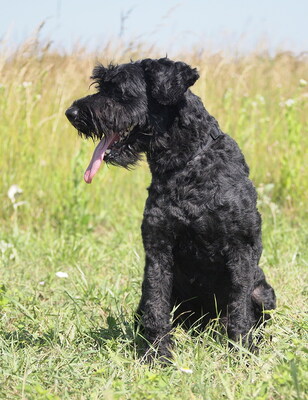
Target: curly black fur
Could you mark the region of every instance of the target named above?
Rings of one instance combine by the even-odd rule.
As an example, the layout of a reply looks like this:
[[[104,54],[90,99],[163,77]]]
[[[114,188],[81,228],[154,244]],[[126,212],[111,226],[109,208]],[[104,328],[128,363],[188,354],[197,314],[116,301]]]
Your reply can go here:
[[[142,224],[142,235],[146,258],[142,295],[138,310],[147,340],[156,347],[160,357],[170,357],[170,311],[175,308],[174,321],[183,323],[189,326],[197,321],[203,326],[212,318],[219,316],[230,338],[235,341],[241,340],[251,345],[251,328],[258,326],[265,319],[263,311],[275,309],[275,294],[258,265],[262,250],[261,235],[261,218],[256,206],[257,192],[248,177],[249,169],[237,144],[231,137],[221,131],[217,122],[205,109],[200,99],[188,89],[199,77],[196,70],[182,62],[175,62],[165,58],[157,60],[149,59],[106,68],[101,65],[95,67],[92,77],[98,89],[97,93],[74,102],[67,112],[69,120],[85,136],[99,139],[117,131],[121,140],[111,146],[109,154],[104,157],[106,162],[128,168],[139,160],[141,153],[145,153],[152,173],[152,178]]]

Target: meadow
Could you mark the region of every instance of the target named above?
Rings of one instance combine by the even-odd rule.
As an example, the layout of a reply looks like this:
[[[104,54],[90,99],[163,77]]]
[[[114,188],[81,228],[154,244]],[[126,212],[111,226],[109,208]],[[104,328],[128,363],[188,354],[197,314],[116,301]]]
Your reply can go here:
[[[151,368],[139,362],[134,344],[133,314],[139,299],[144,259],[140,231],[141,218],[150,176],[146,161],[133,171],[103,166],[91,185],[84,184],[83,173],[89,162],[94,146],[92,142],[81,140],[65,118],[64,112],[74,99],[93,92],[89,77],[96,61],[120,63],[147,57],[161,57],[156,50],[141,44],[117,45],[110,43],[94,54],[78,47],[70,54],[52,50],[48,43],[43,46],[35,36],[14,50],[0,43],[0,195],[1,199],[0,224],[0,399],[201,399],[212,400],[258,399],[305,399],[308,379],[307,340],[307,315],[304,310],[308,291],[307,276],[307,225],[308,54],[296,55],[286,51],[270,54],[264,50],[242,55],[235,53],[231,55],[195,50],[179,53],[178,58],[199,69],[201,77],[192,90],[201,97],[210,113],[217,118],[222,129],[238,141],[251,168],[251,177],[258,189],[259,207],[263,220],[263,251],[261,265],[276,291],[278,306],[267,329],[258,354],[252,354],[240,346],[237,351],[229,351],[227,340],[222,334],[214,335],[216,328],[215,322],[202,334],[177,328],[174,332],[174,364],[166,368],[156,364]]]

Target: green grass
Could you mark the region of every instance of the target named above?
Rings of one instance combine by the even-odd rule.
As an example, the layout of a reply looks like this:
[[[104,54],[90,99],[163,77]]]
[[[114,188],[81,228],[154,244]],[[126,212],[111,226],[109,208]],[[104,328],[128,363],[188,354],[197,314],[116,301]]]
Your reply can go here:
[[[140,234],[140,224],[150,176],[145,162],[133,172],[103,167],[91,185],[85,185],[82,178],[93,149],[93,143],[81,141],[65,119],[64,111],[74,98],[87,94],[88,78],[96,57],[81,51],[68,55],[55,54],[32,41],[24,44],[17,52],[6,54],[3,47],[0,58],[1,158],[0,194],[2,205],[0,212],[0,398],[7,399],[242,399],[306,399],[305,384],[308,380],[306,299],[308,291],[307,276],[307,203],[308,181],[305,160],[308,138],[308,87],[303,80],[308,80],[308,60],[283,52],[273,57],[258,53],[230,59],[220,55],[183,54],[178,56],[201,69],[201,78],[193,89],[204,100],[209,111],[217,117],[223,130],[229,132],[240,144],[251,167],[251,175],[259,191],[259,208],[263,217],[263,235],[264,249],[261,264],[277,293],[278,306],[268,327],[259,354],[252,355],[240,347],[238,352],[229,352],[226,338],[220,335],[214,339],[215,324],[202,334],[175,330],[174,365],[163,369],[157,364],[151,368],[139,362],[134,345],[133,314],[139,299],[144,257]],[[152,55],[145,47],[113,48],[109,46],[97,57],[105,63],[112,58],[120,62]],[[16,201],[26,201],[16,208],[6,193],[12,184],[18,184],[23,191]],[[60,271],[68,273],[68,278],[60,278],[55,274]]]

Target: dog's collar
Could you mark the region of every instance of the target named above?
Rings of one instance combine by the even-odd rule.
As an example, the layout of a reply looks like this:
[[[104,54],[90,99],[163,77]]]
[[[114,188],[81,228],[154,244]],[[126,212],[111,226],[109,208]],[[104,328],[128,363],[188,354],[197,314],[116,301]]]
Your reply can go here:
[[[216,126],[212,126],[209,133],[213,140],[216,140],[221,134],[222,136],[222,133],[218,127]]]
[[[188,162],[188,163],[195,159],[205,152],[211,144],[217,140],[218,138],[223,136],[224,135],[223,133],[217,126],[213,125],[210,129],[209,134],[207,135],[209,135],[207,143],[198,150]]]

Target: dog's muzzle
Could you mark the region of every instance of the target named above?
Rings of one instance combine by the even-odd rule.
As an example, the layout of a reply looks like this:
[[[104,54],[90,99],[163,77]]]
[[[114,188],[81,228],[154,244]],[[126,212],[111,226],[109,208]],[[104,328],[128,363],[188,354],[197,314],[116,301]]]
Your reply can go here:
[[[72,106],[68,108],[65,113],[66,116],[70,122],[74,122],[76,119],[78,115],[79,111],[79,110],[76,106]]]

